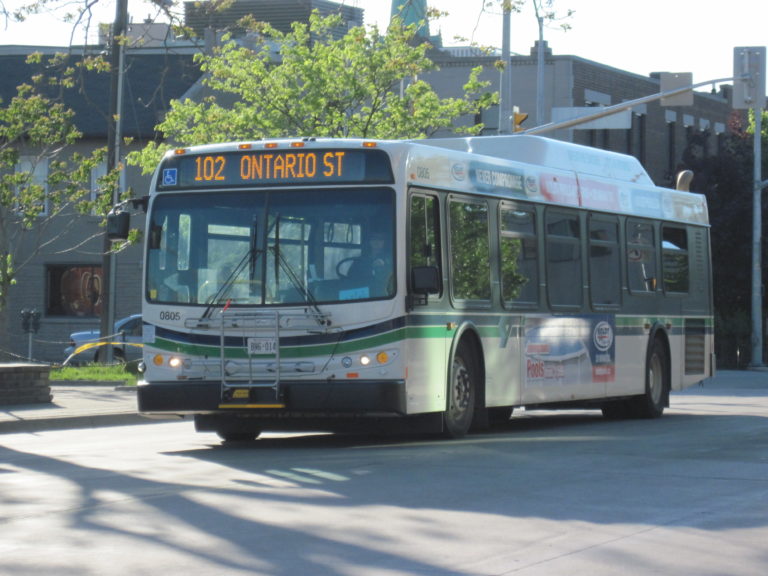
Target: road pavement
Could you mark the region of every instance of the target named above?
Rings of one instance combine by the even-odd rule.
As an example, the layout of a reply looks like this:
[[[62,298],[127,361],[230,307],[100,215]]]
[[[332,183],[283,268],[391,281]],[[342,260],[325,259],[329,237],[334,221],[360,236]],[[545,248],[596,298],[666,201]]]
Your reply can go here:
[[[93,428],[98,427],[157,422],[137,415],[135,387],[107,385],[83,385],[70,383],[60,384],[52,382],[51,389],[53,397],[52,403],[0,406],[0,433],[31,432],[59,429]],[[762,390],[768,396],[768,370],[746,370],[742,371],[721,371],[713,378],[706,380],[700,385],[672,395],[671,402],[673,408],[676,394],[739,395],[753,396],[756,390]]]

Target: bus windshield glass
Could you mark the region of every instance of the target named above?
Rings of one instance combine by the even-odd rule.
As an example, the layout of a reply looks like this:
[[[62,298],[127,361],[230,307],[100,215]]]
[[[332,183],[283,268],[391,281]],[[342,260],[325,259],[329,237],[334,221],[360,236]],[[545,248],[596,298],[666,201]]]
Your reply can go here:
[[[293,305],[390,298],[395,291],[393,225],[394,219],[394,192],[389,187],[326,190],[280,190],[221,192],[213,194],[162,194],[157,196],[152,207],[148,225],[146,297],[149,302],[205,306],[254,306]]]

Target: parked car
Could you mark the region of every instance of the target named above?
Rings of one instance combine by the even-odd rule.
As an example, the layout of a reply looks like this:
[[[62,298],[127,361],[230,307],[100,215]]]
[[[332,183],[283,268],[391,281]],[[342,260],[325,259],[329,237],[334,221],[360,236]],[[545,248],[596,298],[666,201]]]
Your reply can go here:
[[[143,323],[141,314],[135,314],[119,320],[115,323],[112,337],[109,341],[113,343],[113,356],[116,362],[125,362],[140,358],[142,353],[142,329]],[[65,350],[65,364],[100,362],[106,352],[102,342],[107,341],[101,339],[100,329],[71,333],[69,346]],[[85,345],[84,349],[78,350]]]

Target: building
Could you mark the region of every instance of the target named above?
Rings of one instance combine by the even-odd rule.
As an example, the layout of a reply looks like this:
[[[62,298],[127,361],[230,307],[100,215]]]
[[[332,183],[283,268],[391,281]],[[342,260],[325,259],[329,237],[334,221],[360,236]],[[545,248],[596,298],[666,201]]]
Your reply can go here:
[[[619,120],[629,121],[622,127],[613,118],[598,125],[588,124],[571,129],[550,131],[547,136],[572,142],[633,155],[638,158],[658,185],[671,185],[683,162],[683,155],[693,134],[703,146],[702,154],[715,155],[734,112],[731,105],[732,86],[722,86],[717,93],[694,91],[693,105],[664,107],[659,100],[637,106]],[[554,55],[545,42],[543,116],[541,125],[574,116],[572,111],[589,107],[597,109],[655,94],[661,92],[660,75],[641,76],[572,55]],[[500,91],[502,81],[511,81],[511,102],[520,112],[529,114],[522,129],[536,126],[538,46],[533,46],[529,55],[511,55],[508,78],[493,67],[499,56],[468,50],[458,51],[452,50],[435,51],[431,56],[440,69],[425,76],[441,96],[458,96],[472,68],[482,65],[483,71],[481,78],[489,82],[492,89]],[[497,106],[483,114],[484,134],[496,134],[499,130],[499,110]]]
[[[27,234],[13,229],[16,246],[16,285],[9,290],[7,313],[9,332],[0,336],[0,356],[3,360],[26,358],[29,351],[27,339],[17,337],[21,330],[21,310],[38,310],[41,314],[40,330],[33,338],[32,357],[47,361],[61,361],[71,332],[98,328],[102,305],[100,297],[102,254],[104,242],[100,216],[83,216],[69,212],[41,224]],[[127,52],[123,82],[126,96],[123,107],[122,134],[134,141],[129,149],[139,148],[155,136],[155,125],[168,109],[171,100],[182,96],[199,80],[200,72],[192,60],[192,53],[150,49],[134,49]],[[110,87],[110,75],[85,72],[79,79],[79,89],[64,92],[63,102],[75,112],[75,123],[83,135],[75,150],[85,154],[96,148],[106,146]],[[17,85],[27,82],[47,64],[27,64],[26,59],[31,52],[42,51],[52,57],[54,50],[48,47],[0,47],[0,69],[4,70],[0,83],[0,100],[6,104],[15,96]],[[118,297],[116,304],[116,319],[140,311],[140,296],[137,282],[141,268],[141,252],[139,247],[131,247],[116,257]],[[137,168],[129,167],[126,172],[126,184],[139,196],[146,190],[147,177],[141,175]],[[73,52],[72,59],[77,60],[101,47]],[[107,171],[105,165],[91,178],[95,195],[97,187],[96,179]],[[44,180],[48,171],[44,166],[36,178]]]
[[[21,327],[20,310],[35,309],[42,312],[41,330],[33,337],[33,358],[44,361],[61,362],[70,332],[98,328],[101,309],[98,288],[102,264],[103,233],[98,216],[66,216],[48,229],[44,238],[28,239],[22,258],[29,261],[19,272],[16,285],[10,290],[7,311],[10,328]],[[732,113],[730,86],[713,93],[695,92],[693,107],[662,107],[658,101],[633,108],[628,126],[621,128],[582,128],[554,131],[552,137],[631,154],[639,158],[657,184],[670,186],[689,149],[689,141],[696,135],[700,154],[715,155]],[[154,127],[169,107],[172,99],[199,95],[200,73],[191,56],[205,44],[171,37],[170,32],[148,22],[129,26],[131,42],[127,51],[124,83],[123,134],[133,139],[132,147],[139,148],[155,137]],[[544,44],[544,123],[566,109],[610,105],[660,92],[659,76],[640,76],[571,55],[556,55]],[[513,55],[504,75],[494,66],[499,57],[470,49],[439,49],[439,41],[430,56],[440,68],[424,76],[442,97],[459,95],[472,67],[481,66],[492,90],[499,90],[502,81],[512,83],[512,103],[531,116],[523,127],[533,126],[536,107],[537,45],[529,55]],[[362,10],[323,0],[240,0],[228,14],[204,14],[196,3],[187,3],[187,24],[204,36],[206,29],[230,28],[247,12],[282,29],[295,20],[307,20],[312,7],[327,13],[340,8],[350,26],[362,24]],[[109,80],[108,75],[86,75],[80,91],[67,94],[65,102],[76,111],[76,123],[84,133],[83,150],[106,145]],[[116,319],[140,311],[141,248],[132,247],[117,256],[117,292]],[[36,69],[25,63],[26,55],[41,48],[32,46],[0,46],[0,100],[7,102],[19,84],[28,80]],[[8,335],[0,344],[0,359],[27,357],[27,339]],[[125,184],[139,197],[147,189],[148,177],[129,168]],[[493,109],[484,114],[485,134],[497,134],[499,125],[499,109]],[[85,53],[102,51],[103,45],[84,48]],[[56,243],[41,249],[40,240]]]

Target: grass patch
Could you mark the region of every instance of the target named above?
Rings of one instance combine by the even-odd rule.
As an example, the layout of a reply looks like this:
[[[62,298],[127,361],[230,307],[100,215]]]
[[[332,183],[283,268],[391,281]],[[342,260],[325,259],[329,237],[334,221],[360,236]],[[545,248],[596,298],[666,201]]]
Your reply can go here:
[[[82,366],[65,366],[51,369],[49,377],[51,381],[95,381],[124,382],[130,385],[135,385],[137,381],[138,377],[135,371],[135,367],[130,364],[124,365],[119,364],[110,366],[98,364],[91,364]]]

